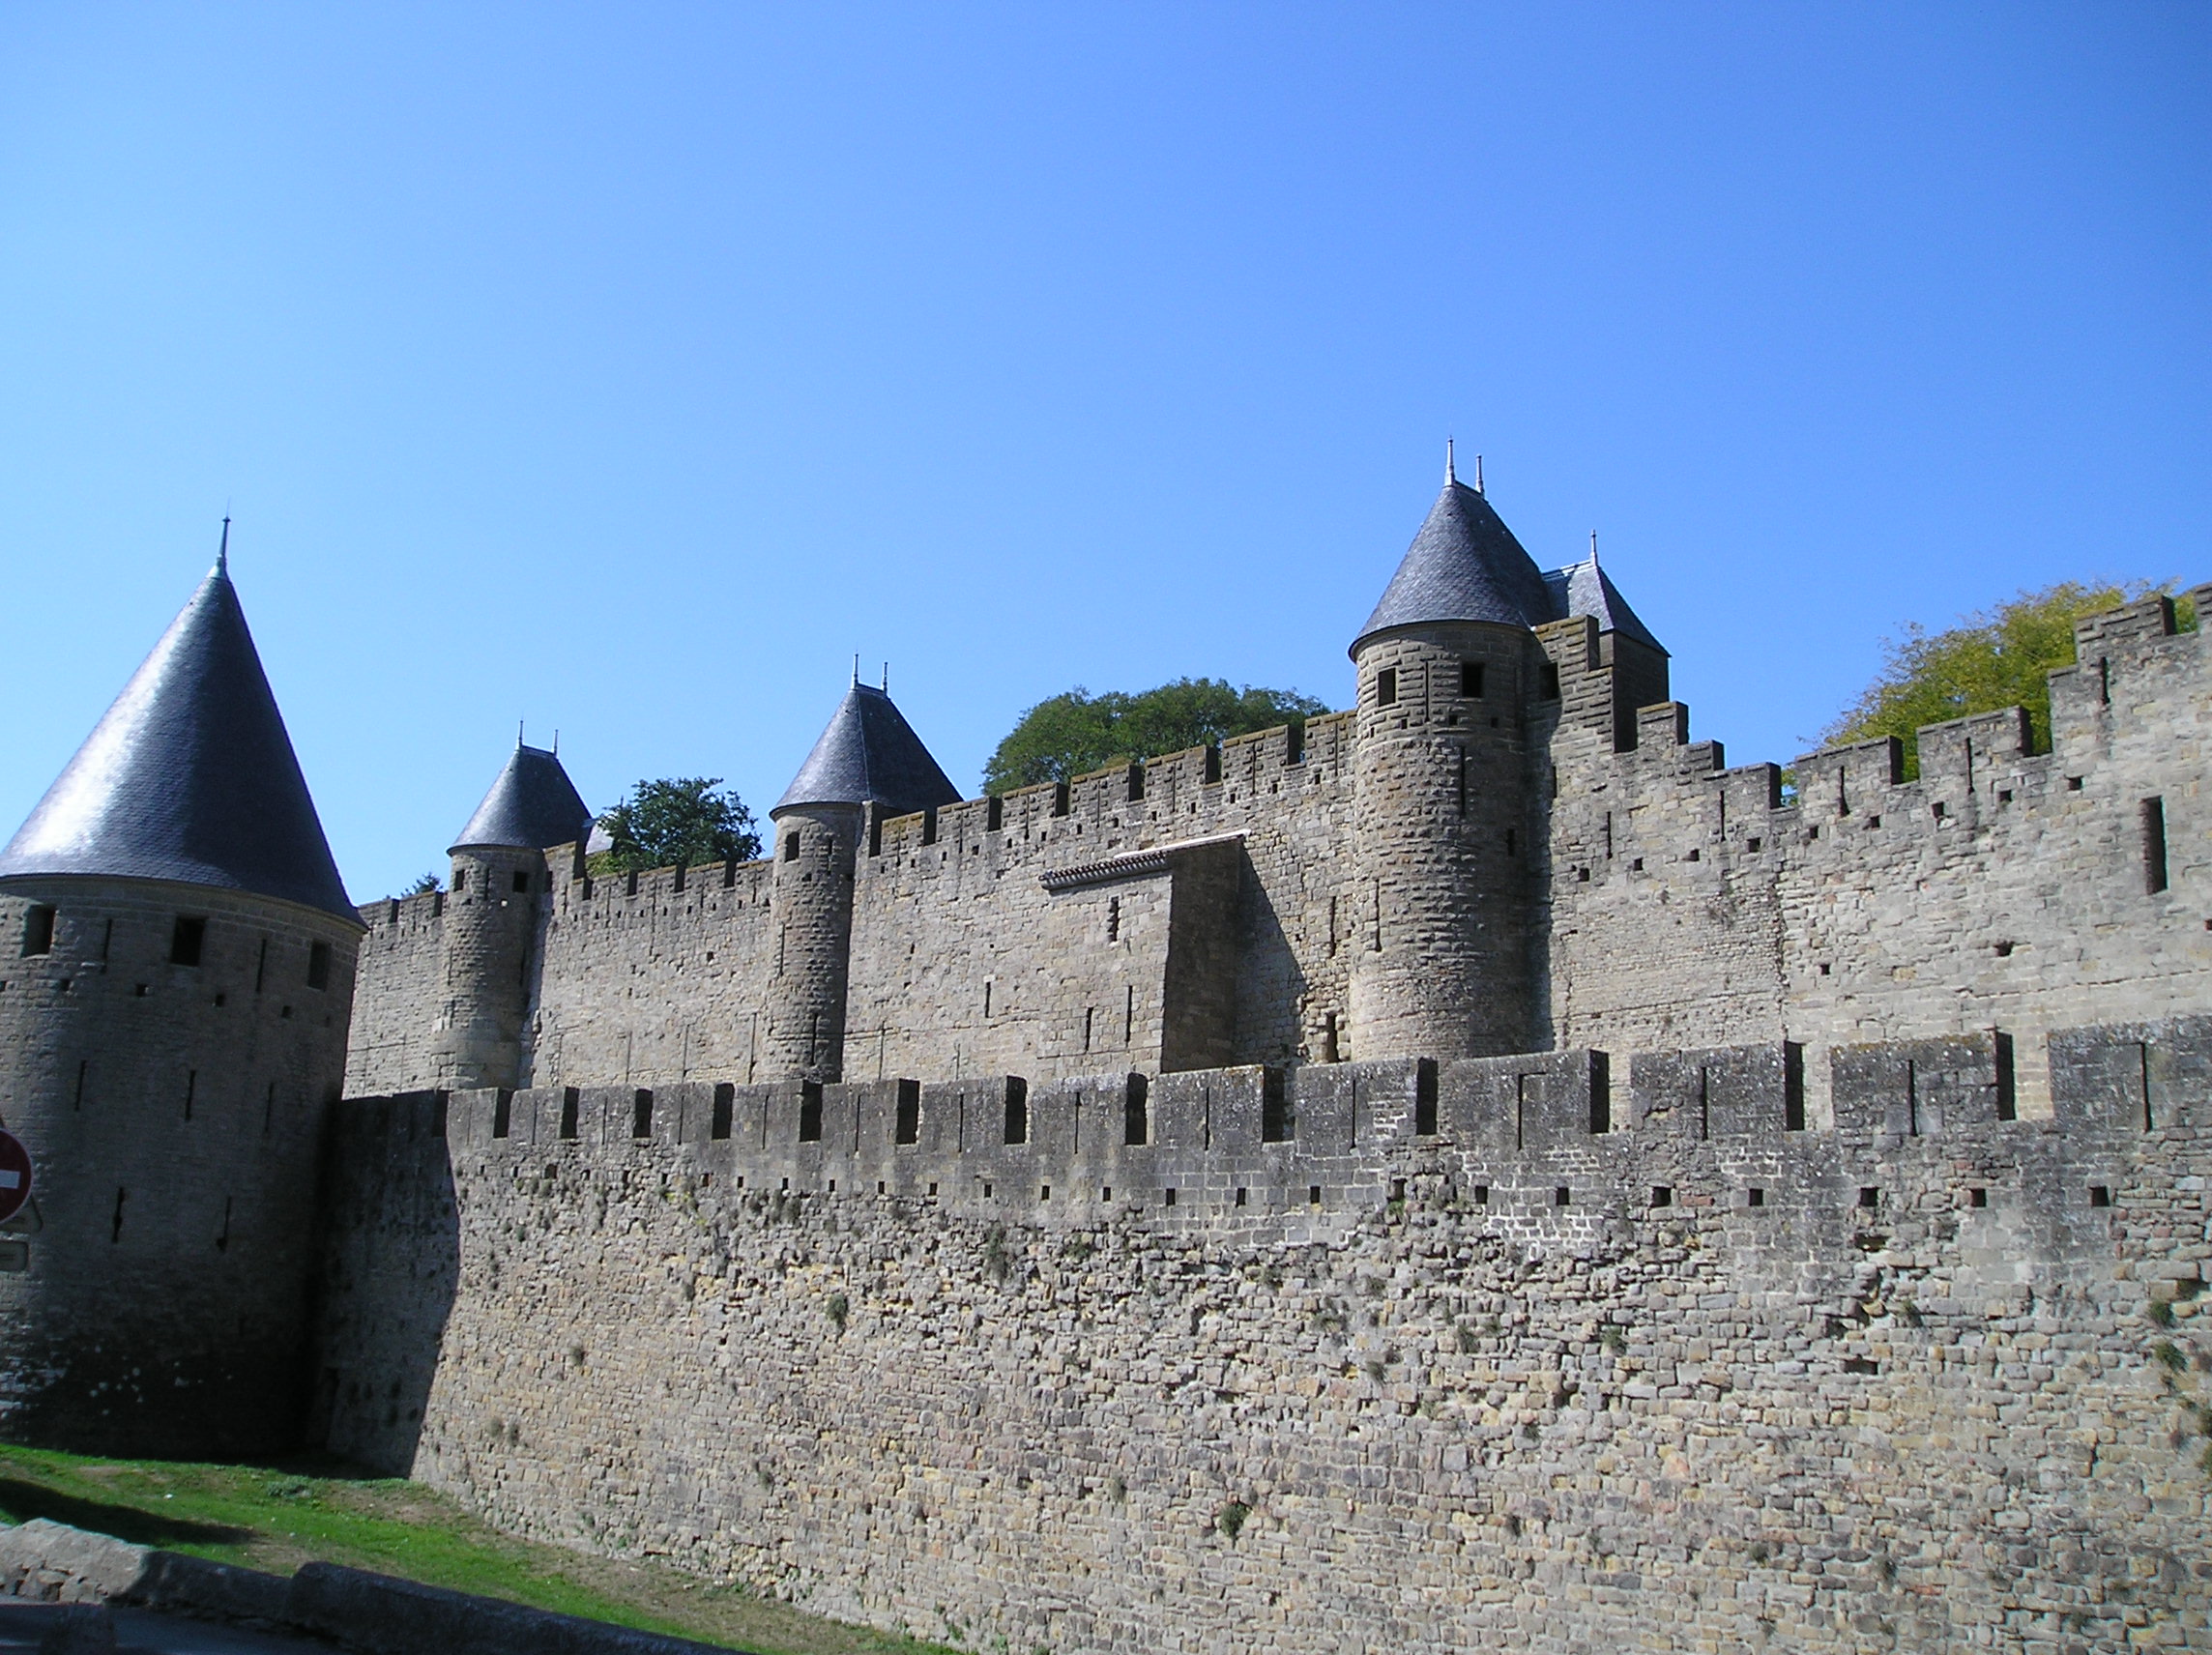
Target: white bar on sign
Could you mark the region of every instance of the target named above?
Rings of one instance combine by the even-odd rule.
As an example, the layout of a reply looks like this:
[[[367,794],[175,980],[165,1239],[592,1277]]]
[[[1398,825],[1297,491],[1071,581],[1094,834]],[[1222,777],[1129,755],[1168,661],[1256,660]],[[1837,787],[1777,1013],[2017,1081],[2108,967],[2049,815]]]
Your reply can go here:
[[[0,1189],[15,1189],[20,1186],[20,1174],[16,1171],[0,1169]]]

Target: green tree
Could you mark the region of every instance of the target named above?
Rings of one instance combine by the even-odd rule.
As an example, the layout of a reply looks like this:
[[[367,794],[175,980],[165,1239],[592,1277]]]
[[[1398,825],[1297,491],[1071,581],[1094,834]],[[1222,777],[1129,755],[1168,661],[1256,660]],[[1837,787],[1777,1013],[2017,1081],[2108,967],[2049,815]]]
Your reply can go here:
[[[1831,745],[1893,736],[1905,741],[1908,776],[1918,772],[1915,732],[1922,726],[2017,705],[2028,709],[2036,746],[2048,749],[2051,713],[2047,673],[2075,661],[2074,622],[2163,589],[2146,584],[2091,586],[2067,582],[2019,595],[1985,612],[1963,617],[1964,624],[1933,635],[1917,624],[1908,624],[1903,636],[1884,641],[1884,667],[1856,703],[1821,733],[1822,743]]]
[[[1247,686],[1239,690],[1223,680],[1184,678],[1137,694],[1115,691],[1093,696],[1080,686],[1031,707],[998,746],[984,769],[984,789],[992,794],[1051,781],[1060,781],[1117,763],[1170,753],[1285,724],[1296,725],[1328,710],[1324,703],[1297,693]]]
[[[443,888],[441,877],[436,872],[426,872],[416,877],[401,892],[402,896],[409,897],[435,892]]]
[[[640,780],[627,797],[598,819],[612,842],[611,849],[591,858],[595,873],[630,873],[661,867],[757,857],[762,846],[751,812],[733,792],[713,792],[723,778]]]

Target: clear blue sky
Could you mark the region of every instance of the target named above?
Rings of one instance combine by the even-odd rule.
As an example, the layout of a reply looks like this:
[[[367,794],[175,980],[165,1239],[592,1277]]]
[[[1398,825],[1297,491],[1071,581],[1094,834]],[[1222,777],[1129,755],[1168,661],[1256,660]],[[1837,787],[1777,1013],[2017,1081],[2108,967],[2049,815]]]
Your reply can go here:
[[[1869,677],[1884,634],[2066,576],[2212,578],[2212,6],[2190,4],[824,7],[16,4],[0,13],[0,488],[7,510],[7,717],[0,725],[0,833],[23,817],[208,566],[227,503],[239,586],[344,875],[364,901],[435,865],[527,718],[601,807],[641,775],[720,774],[765,814],[863,655],[964,789],[1021,709],[1072,684],[1129,689],[1194,673],[1349,699],[1347,646],[1432,500],[1446,433],[1485,455],[1492,501],[1546,566],[1572,560],[1596,527],[1610,569],[1674,655],[1676,691],[1735,763],[1794,756]]]

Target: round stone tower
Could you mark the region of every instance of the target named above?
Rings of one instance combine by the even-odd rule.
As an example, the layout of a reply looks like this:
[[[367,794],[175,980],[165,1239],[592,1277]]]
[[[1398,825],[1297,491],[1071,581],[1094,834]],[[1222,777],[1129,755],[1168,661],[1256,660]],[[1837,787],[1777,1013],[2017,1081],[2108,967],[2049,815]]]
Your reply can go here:
[[[441,938],[444,999],[433,1040],[433,1061],[439,1085],[452,1089],[513,1088],[522,1084],[523,1049],[542,898],[551,886],[545,849],[585,840],[592,817],[554,752],[526,746],[518,740],[515,750],[453,846]]]
[[[880,816],[897,816],[956,802],[960,796],[885,691],[855,682],[789,788],[770,813],[775,831],[771,910],[776,931],[763,1055],[765,1073],[829,1081],[841,1079],[856,859],[871,808]]]
[[[106,1453],[237,1458],[291,1447],[299,1422],[321,1127],[341,1083],[361,927],[343,888],[224,565],[220,561],[0,857],[0,1122],[25,1143],[33,1162],[32,1202],[0,1234],[0,1437]]]
[[[1532,1033],[1528,909],[1540,829],[1526,715],[1548,687],[1544,656],[1531,628],[1554,616],[1543,574],[1478,491],[1458,482],[1448,460],[1444,487],[1351,653],[1356,667],[1358,718],[1354,765],[1356,887],[1353,903],[1352,1057],[1363,1060],[1414,1056],[1448,1059],[1529,1049]]]

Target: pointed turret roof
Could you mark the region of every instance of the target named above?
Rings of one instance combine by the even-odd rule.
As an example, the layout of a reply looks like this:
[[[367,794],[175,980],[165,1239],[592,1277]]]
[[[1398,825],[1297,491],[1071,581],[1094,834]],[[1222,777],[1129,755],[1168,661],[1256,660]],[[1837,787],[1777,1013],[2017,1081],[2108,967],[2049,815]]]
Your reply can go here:
[[[1594,558],[1545,574],[1543,578],[1552,598],[1556,618],[1579,615],[1595,617],[1601,632],[1616,631],[1664,653],[1668,653],[1628,605]]]
[[[771,814],[803,804],[877,802],[891,814],[904,814],[958,801],[961,796],[885,692],[855,682],[795,778]]]
[[[451,849],[479,848],[544,849],[584,839],[591,831],[593,817],[554,753],[518,742],[513,753]]]
[[[1351,648],[1353,653],[1377,633],[1403,625],[1441,621],[1493,622],[1531,627],[1553,618],[1551,595],[1536,565],[1480,492],[1459,482],[1447,462],[1446,479],[1441,493],[1375,609]]]
[[[223,562],[218,562],[0,856],[0,878],[63,874],[155,879],[256,893],[356,919]]]

